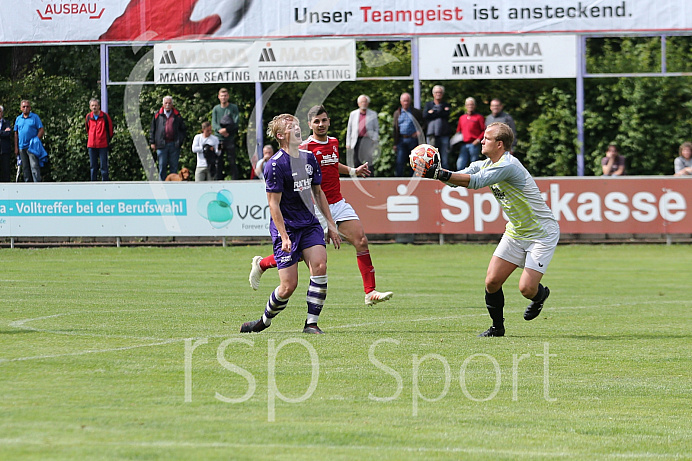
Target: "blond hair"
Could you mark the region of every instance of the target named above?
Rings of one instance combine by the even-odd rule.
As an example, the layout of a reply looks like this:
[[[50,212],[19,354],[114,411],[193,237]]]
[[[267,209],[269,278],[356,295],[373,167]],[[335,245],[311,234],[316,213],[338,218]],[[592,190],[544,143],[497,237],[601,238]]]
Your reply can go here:
[[[495,122],[490,124],[487,128],[495,127],[497,128],[496,135],[496,141],[503,141],[503,146],[506,150],[510,150],[514,140],[514,136],[513,132],[510,127],[506,124],[501,122]]]
[[[283,140],[279,139],[277,136],[278,133],[282,133],[286,130],[286,126],[289,122],[298,123],[298,119],[294,115],[288,114],[281,114],[276,116],[269,122],[268,127],[266,133],[268,137],[276,139],[281,146]]]

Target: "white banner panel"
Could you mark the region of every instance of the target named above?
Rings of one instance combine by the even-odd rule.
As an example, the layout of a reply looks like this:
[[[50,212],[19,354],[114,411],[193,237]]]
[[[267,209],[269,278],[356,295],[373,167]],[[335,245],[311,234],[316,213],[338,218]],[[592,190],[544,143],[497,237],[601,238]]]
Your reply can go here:
[[[0,16],[0,43],[87,42],[100,40],[109,42],[160,41],[179,39],[259,39],[376,36],[456,35],[506,33],[583,33],[663,32],[692,31],[692,7],[688,0],[497,0],[489,2],[446,0],[335,0],[330,2],[253,0],[3,0],[7,6]]]
[[[356,80],[356,61],[355,40],[349,39],[322,39],[320,40],[278,40],[270,42],[255,42],[255,48],[251,62],[256,70],[256,82],[276,82],[280,81],[299,82],[322,81],[339,81]]]
[[[286,40],[246,42],[247,41],[168,42],[154,45],[154,77],[156,83],[200,83],[279,82],[346,81],[356,79],[356,62],[355,39],[320,39],[318,40]]]
[[[240,41],[224,42],[210,41],[206,42],[168,42],[154,45],[154,81],[161,84],[180,83],[232,83],[253,82],[248,56],[253,49],[253,42]]]
[[[148,236],[269,236],[269,210],[263,181],[238,181],[197,183],[177,182],[127,183],[110,182],[100,183],[8,183],[0,187],[0,236],[9,237],[36,236],[83,236],[87,237]]]
[[[475,36],[432,38],[420,38],[419,69],[420,78],[424,80],[486,79],[565,78],[575,78],[577,73],[577,35],[512,35],[510,36]]]

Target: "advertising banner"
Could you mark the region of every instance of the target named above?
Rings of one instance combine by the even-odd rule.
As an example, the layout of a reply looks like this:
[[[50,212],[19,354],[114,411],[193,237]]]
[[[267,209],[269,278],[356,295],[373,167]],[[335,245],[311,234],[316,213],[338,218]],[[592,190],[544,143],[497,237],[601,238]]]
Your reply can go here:
[[[269,211],[263,181],[245,181],[190,183],[68,183],[6,184],[0,187],[0,237],[57,236],[110,237],[129,236],[269,236]],[[692,179],[679,177],[629,177],[625,178],[540,178],[536,181],[564,234],[692,234],[692,219],[689,210],[692,199]],[[498,203],[489,189],[472,190],[449,187],[437,181],[406,178],[376,179],[362,180],[342,179],[342,193],[358,214],[366,232],[372,234],[428,233],[433,234],[501,234],[507,221]]]
[[[562,233],[569,234],[599,233],[638,234],[692,233],[692,218],[688,209],[692,203],[692,182],[688,178],[666,177],[630,177],[626,178],[538,178],[536,182],[558,222]],[[507,221],[497,201],[489,189],[471,190],[446,186],[438,181],[401,178],[361,181],[342,180],[342,193],[357,212],[366,232],[372,234],[419,233],[460,234],[503,233]]]
[[[273,0],[23,0],[14,2],[0,14],[0,43],[119,42],[146,42],[179,39],[258,39],[336,37],[368,37],[495,34],[668,32],[692,30],[692,11],[687,0],[608,0],[598,1],[576,0],[498,0],[487,2],[447,0],[432,2],[425,0],[339,0],[318,3],[301,0],[281,3]]]
[[[154,45],[154,82],[159,83],[218,83],[343,81],[356,80],[356,56],[355,39],[321,39],[316,40],[242,41],[217,41],[167,42]]]
[[[242,182],[216,182],[194,183],[169,182],[151,183],[34,183],[4,184],[0,189],[0,236],[9,237],[34,236],[87,236],[91,237],[146,236],[269,236],[269,214],[264,185],[261,181]]]
[[[527,35],[513,36],[473,36],[430,38],[419,38],[419,73],[421,80],[482,79],[561,78],[575,78],[577,74],[577,35]]]

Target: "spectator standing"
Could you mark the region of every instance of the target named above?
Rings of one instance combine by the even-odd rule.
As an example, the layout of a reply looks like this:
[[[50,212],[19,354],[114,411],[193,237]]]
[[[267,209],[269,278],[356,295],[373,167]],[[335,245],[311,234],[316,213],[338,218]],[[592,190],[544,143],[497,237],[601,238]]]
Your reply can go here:
[[[4,117],[4,107],[0,105],[0,182],[10,182],[10,175],[11,163],[13,158],[12,153],[12,130],[11,125]]]
[[[443,168],[449,168],[448,163],[448,154],[450,146],[450,133],[449,118],[451,110],[451,105],[444,101],[445,88],[441,85],[435,85],[432,90],[433,100],[426,103],[423,112],[423,118],[427,124],[426,129],[427,143],[437,147],[440,154]]]
[[[491,100],[490,105],[491,114],[486,117],[485,122],[486,127],[495,122],[499,122],[504,123],[510,127],[514,136],[514,140],[510,152],[514,152],[517,144],[517,133],[514,118],[504,111],[504,106],[502,102],[498,97]]]
[[[169,173],[177,173],[181,146],[185,140],[186,136],[186,127],[183,119],[178,110],[174,106],[172,96],[165,96],[162,102],[162,106],[154,116],[151,125],[149,138],[152,150],[156,150],[159,164],[159,175],[161,180],[164,181]]]
[[[403,93],[400,97],[400,107],[394,112],[393,117],[394,141],[396,153],[396,176],[402,177],[406,171],[406,176],[412,176],[413,172],[410,167],[409,162],[410,151],[419,144],[419,137],[422,133],[422,127],[423,119],[422,112],[418,109],[411,107],[411,95],[408,93]]]
[[[264,145],[262,152],[263,152],[263,156],[256,164],[254,169],[255,177],[259,179],[264,180],[264,167],[266,163],[274,154],[274,147],[270,144],[266,144],[268,145]]]
[[[216,179],[221,180],[225,179],[223,166],[225,156],[229,169],[228,173],[233,180],[239,179],[239,175],[236,162],[236,152],[235,139],[238,131],[239,117],[239,110],[237,105],[229,102],[229,91],[225,88],[221,88],[218,94],[219,104],[212,109],[212,125],[214,133],[220,141],[220,153],[217,160]]]
[[[462,143],[457,161],[457,170],[461,170],[467,167],[471,163],[478,160],[481,152],[481,141],[483,138],[485,130],[485,120],[483,116],[476,112],[476,102],[474,98],[470,97],[465,100],[465,105],[466,113],[462,115],[459,119],[456,131],[461,133],[463,137]]]
[[[679,157],[675,159],[674,164],[675,176],[679,176],[692,175],[692,142],[685,142],[680,145],[679,150]]]
[[[202,132],[194,136],[192,144],[192,151],[196,154],[197,160],[195,172],[195,182],[206,181],[214,179],[211,174],[210,166],[214,166],[219,148],[219,139],[212,134],[212,127],[210,122],[206,121],[201,124]]]
[[[42,139],[45,131],[43,125],[39,116],[31,111],[32,106],[30,100],[22,100],[20,105],[22,113],[16,118],[14,126],[15,136],[15,155],[19,155],[21,160],[21,165],[25,182],[41,182],[40,162],[39,158],[36,154],[29,151],[30,143],[35,139]]]
[[[606,154],[602,159],[601,163],[604,176],[620,176],[625,174],[625,170],[626,160],[624,156],[620,155],[616,145],[610,144]]]
[[[100,164],[101,181],[109,181],[109,174],[108,155],[110,143],[113,136],[113,127],[112,120],[106,112],[101,111],[100,101],[96,98],[92,98],[89,103],[91,111],[86,117],[85,124],[88,137],[87,145],[90,162],[90,177],[91,181],[98,181],[98,176],[99,166]]]
[[[368,108],[371,100],[369,96],[362,94],[357,99],[358,109],[351,112],[349,116],[347,127],[346,146],[349,156],[349,166],[356,167],[366,163],[373,165],[373,158],[378,146],[379,138],[379,127],[378,116],[376,112]],[[353,153],[353,163],[350,157],[352,151]]]

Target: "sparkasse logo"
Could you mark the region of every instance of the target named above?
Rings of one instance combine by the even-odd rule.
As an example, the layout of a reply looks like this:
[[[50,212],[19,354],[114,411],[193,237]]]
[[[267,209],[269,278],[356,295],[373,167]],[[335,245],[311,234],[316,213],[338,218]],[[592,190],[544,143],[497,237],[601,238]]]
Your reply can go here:
[[[87,15],[91,19],[100,19],[105,10],[105,6],[99,9],[98,2],[78,2],[63,3],[48,3],[43,10],[37,9],[36,11],[41,20],[51,20],[55,17],[61,15],[65,16],[66,15],[74,16],[81,15]]]

